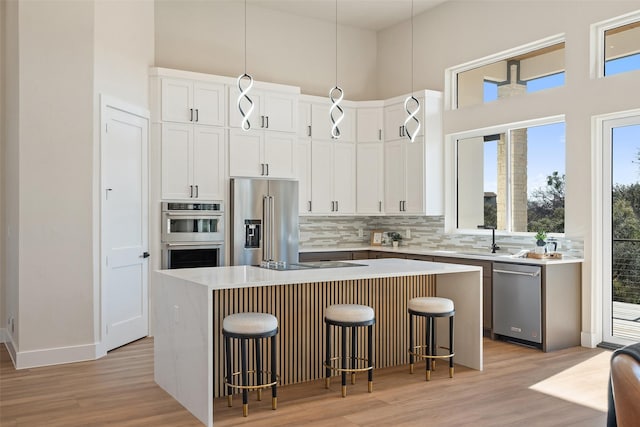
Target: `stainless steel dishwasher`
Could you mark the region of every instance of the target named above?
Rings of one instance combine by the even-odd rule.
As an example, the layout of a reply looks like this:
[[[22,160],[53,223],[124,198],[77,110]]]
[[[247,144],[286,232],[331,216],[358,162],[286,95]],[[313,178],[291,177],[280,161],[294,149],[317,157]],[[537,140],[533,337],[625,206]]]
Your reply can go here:
[[[504,337],[516,338],[515,342],[524,341],[541,345],[542,341],[541,316],[541,266],[536,266],[494,262],[493,267],[493,332]]]

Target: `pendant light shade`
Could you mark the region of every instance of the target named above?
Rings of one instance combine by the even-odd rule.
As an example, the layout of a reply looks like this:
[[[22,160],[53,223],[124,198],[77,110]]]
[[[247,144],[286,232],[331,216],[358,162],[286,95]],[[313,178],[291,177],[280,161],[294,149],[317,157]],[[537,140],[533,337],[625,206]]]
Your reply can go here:
[[[251,125],[249,119],[254,109],[254,104],[248,94],[253,86],[253,79],[251,75],[247,74],[246,69],[247,46],[246,11],[246,0],[244,2],[244,73],[237,78],[237,85],[239,92],[237,100],[237,107],[242,117],[241,126],[242,130],[247,131],[251,128]]]
[[[407,116],[404,122],[404,126],[406,135],[411,142],[414,142],[416,137],[419,132],[421,126],[418,117],[418,113],[420,110],[420,102],[413,94],[413,90],[414,84],[413,80],[414,70],[414,40],[413,17],[413,0],[411,0],[411,94],[405,99],[404,106]]]
[[[329,92],[329,97],[331,102],[331,106],[329,112],[330,120],[332,124],[331,131],[331,137],[334,139],[339,139],[341,135],[339,129],[339,125],[344,118],[344,112],[339,103],[344,99],[344,91],[338,86],[338,4],[337,0],[335,2],[335,14],[336,18],[335,27],[335,46],[336,44],[335,53],[336,57],[335,61],[336,67],[336,84]]]

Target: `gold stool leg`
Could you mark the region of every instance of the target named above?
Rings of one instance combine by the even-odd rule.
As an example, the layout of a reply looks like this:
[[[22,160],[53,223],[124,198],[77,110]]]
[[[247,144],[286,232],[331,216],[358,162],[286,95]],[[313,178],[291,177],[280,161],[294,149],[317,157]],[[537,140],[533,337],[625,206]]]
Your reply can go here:
[[[248,416],[248,404],[243,404],[243,416],[246,417]]]
[[[325,388],[328,389],[330,388],[330,378],[325,378]]]
[[[454,367],[450,367],[449,370],[449,377],[452,378],[453,378],[454,374]]]
[[[426,381],[430,381],[431,377],[431,372],[432,371],[428,370],[426,372]]]
[[[351,384],[356,384],[356,376],[355,372],[352,372],[351,375]]]
[[[410,374],[413,374],[414,372],[414,364],[412,364],[414,363],[410,364]]]
[[[228,407],[232,407],[232,403],[233,397],[232,395],[228,395],[227,398]]]
[[[347,388],[346,386],[342,386],[342,396],[343,398],[346,397],[347,393]]]
[[[276,410],[277,408],[277,397],[273,397],[272,400],[272,410]]]
[[[372,393],[373,389],[373,383],[374,382],[370,381],[368,383],[368,392],[371,393]]]
[[[260,401],[262,400],[262,389],[258,389],[257,392],[257,400]]]

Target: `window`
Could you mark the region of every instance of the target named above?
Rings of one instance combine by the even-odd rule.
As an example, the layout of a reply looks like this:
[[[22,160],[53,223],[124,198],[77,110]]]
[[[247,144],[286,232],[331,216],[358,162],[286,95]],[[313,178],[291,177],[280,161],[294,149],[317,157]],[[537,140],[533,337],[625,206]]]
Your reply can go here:
[[[523,126],[505,127],[496,132],[467,136],[457,139],[456,148],[457,191],[456,198],[458,229],[474,229],[482,225],[509,232],[535,232],[541,229],[551,233],[564,233],[565,155],[565,123],[560,121],[546,120]]]
[[[564,72],[565,66],[564,55],[565,43],[559,36],[552,39],[516,49],[505,54],[497,55],[453,68],[448,72],[453,74],[455,85],[453,105],[456,109],[480,104],[527,93],[564,85]]]
[[[640,70],[640,10],[632,13],[596,24],[592,25],[592,39],[597,40],[594,47],[595,57],[595,67],[597,74],[592,77],[605,77],[636,70]]]

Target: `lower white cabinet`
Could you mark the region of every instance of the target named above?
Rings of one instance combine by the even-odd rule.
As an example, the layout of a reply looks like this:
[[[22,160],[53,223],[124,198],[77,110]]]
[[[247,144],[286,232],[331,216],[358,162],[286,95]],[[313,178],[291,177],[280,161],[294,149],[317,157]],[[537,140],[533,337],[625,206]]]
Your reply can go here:
[[[356,149],[355,144],[338,141],[315,141],[311,141],[311,156],[312,170],[311,177],[312,199],[312,213],[332,215],[345,215],[355,213],[355,183]]]
[[[358,214],[382,214],[384,211],[383,201],[384,187],[384,143],[357,143],[356,191],[356,208]]]
[[[250,131],[246,132],[240,129],[231,129],[229,141],[229,174],[233,177],[258,177],[281,178],[294,178],[293,161],[293,152],[294,144],[297,138],[295,134],[276,132]]]
[[[385,185],[384,189],[385,201],[385,214],[419,214],[424,215],[425,211],[424,200],[425,183],[424,168],[424,143],[422,138],[418,138],[412,143],[405,139],[392,141],[384,143],[384,161]]]
[[[162,138],[161,149],[162,163],[161,190],[163,199],[184,199],[219,200],[224,198],[224,176],[225,130],[221,128],[183,124],[164,123],[162,127]]]

